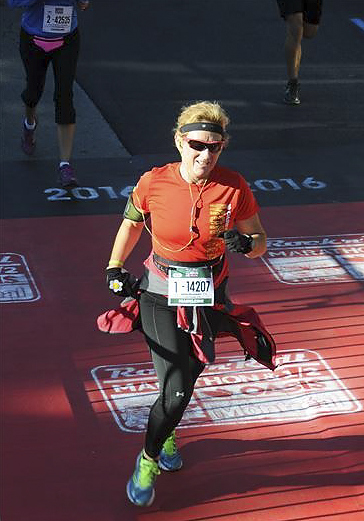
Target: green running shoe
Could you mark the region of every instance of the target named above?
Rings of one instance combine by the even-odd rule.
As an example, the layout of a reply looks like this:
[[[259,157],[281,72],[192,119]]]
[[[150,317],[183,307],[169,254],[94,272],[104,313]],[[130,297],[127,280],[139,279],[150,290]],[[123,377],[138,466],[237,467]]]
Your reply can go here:
[[[156,478],[160,473],[157,462],[148,460],[142,456],[142,452],[137,457],[135,470],[127,485],[126,489],[129,500],[137,506],[150,506],[154,500],[155,495],[154,482]]]
[[[182,459],[176,445],[175,435],[175,431],[174,430],[164,443],[161,451],[160,456],[158,463],[159,467],[163,470],[168,471],[176,471],[180,469],[183,464]]]

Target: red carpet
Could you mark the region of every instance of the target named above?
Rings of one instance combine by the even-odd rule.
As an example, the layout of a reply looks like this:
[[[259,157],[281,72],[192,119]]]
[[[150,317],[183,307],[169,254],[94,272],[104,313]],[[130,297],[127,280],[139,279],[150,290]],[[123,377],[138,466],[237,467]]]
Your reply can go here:
[[[178,473],[159,476],[155,504],[145,510],[132,506],[126,498],[125,485],[141,445],[148,408],[158,388],[141,334],[110,336],[96,330],[96,316],[119,303],[106,289],[103,272],[120,218],[114,215],[4,220],[5,237],[1,259],[3,362],[2,374],[4,391],[3,436],[2,521],[190,521],[241,520],[278,521],[323,520],[358,521],[363,519],[364,438],[363,434],[364,240],[360,227],[364,213],[364,203],[343,204],[264,208],[261,215],[271,241],[264,262],[231,256],[230,294],[234,300],[254,306],[277,341],[280,367],[273,373],[243,359],[243,354],[232,339],[217,342],[218,362],[206,368],[197,385],[193,399],[177,432],[185,467]],[[142,260],[148,252],[148,239],[146,235],[127,265],[137,276],[142,270]]]

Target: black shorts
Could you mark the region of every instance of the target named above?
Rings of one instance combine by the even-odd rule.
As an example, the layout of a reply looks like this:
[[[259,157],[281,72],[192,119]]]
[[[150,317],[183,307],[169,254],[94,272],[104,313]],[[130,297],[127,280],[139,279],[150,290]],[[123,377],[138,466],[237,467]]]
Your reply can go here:
[[[321,16],[322,10],[322,4],[323,0],[277,0],[277,1],[281,16],[285,19],[288,15],[293,14],[298,12],[302,12],[304,21],[311,24],[319,24]]]

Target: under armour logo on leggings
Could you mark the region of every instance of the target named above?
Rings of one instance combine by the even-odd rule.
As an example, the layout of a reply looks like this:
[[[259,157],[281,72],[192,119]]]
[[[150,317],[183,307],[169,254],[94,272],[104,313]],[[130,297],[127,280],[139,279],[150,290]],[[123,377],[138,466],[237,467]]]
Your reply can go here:
[[[176,397],[181,396],[183,397],[184,396],[184,392],[181,392],[177,391],[176,393]]]

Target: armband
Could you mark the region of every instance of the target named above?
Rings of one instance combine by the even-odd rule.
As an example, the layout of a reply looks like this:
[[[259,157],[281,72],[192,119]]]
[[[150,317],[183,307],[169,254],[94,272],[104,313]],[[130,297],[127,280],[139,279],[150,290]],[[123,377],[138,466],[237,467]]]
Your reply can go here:
[[[127,202],[123,213],[123,217],[136,222],[143,222],[143,215],[135,206],[133,202],[132,195],[130,195]]]

